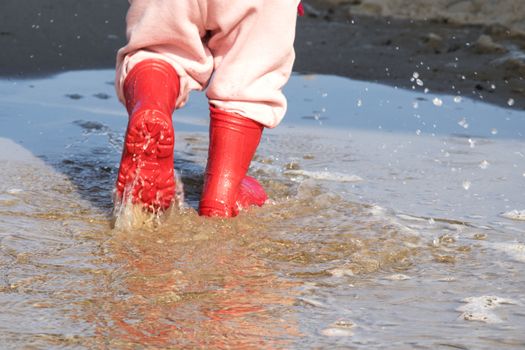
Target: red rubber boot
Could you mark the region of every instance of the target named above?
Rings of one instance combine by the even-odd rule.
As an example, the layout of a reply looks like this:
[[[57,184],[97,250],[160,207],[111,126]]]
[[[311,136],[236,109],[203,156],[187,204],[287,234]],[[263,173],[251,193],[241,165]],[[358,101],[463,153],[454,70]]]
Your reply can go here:
[[[210,106],[211,115],[210,126],[210,138],[208,160],[205,175],[204,185],[199,207],[199,214],[205,216],[231,217],[236,216],[241,208],[246,208],[252,205],[260,206],[266,201],[267,197],[261,185],[253,178],[245,176],[249,166],[261,138],[263,127],[260,123]]]
[[[129,119],[126,133],[124,147],[116,187],[118,199],[126,201],[129,197],[134,204],[140,203],[150,210],[167,209],[170,205],[175,195],[174,161],[173,157],[174,147],[174,132],[172,122],[172,115],[179,92],[179,78],[173,67],[165,61],[154,59],[147,59],[134,66],[127,76],[123,87]]]

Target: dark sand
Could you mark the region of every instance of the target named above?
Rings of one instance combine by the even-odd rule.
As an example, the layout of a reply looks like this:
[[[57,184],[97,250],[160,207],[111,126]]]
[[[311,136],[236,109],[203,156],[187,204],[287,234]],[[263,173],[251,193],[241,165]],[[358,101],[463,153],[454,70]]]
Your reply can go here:
[[[419,21],[359,16],[353,16],[340,5],[329,5],[325,0],[310,0],[306,2],[307,15],[298,21],[296,46],[297,58],[294,70],[303,73],[332,74],[408,88],[455,94],[459,94],[504,106],[512,99],[512,108],[525,109],[525,59],[521,56],[525,50],[525,36],[494,25],[460,25],[436,21]],[[71,1],[65,0],[3,0],[0,13],[0,76],[24,78],[51,74],[69,70],[105,68],[113,67],[116,50],[125,44],[125,16],[128,5],[126,0]],[[422,86],[412,79],[414,71],[418,73]]]

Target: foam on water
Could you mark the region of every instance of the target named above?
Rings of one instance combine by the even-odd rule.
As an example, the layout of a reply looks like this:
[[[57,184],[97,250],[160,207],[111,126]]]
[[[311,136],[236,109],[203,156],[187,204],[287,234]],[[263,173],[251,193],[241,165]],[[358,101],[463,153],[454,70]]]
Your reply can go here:
[[[524,221],[525,219],[525,210],[511,210],[501,214],[501,216],[512,220],[519,220]]]
[[[512,243],[504,242],[498,242],[494,243],[490,243],[487,245],[491,248],[506,254],[516,261],[520,262],[525,263],[525,244],[516,242]]]
[[[488,323],[500,323],[504,322],[493,309],[499,308],[506,305],[510,306],[519,304],[515,300],[493,296],[481,296],[479,297],[469,297],[462,300],[462,302],[466,304],[460,307],[456,310],[461,312],[460,318],[469,321],[478,321]]]
[[[285,170],[284,174],[296,177],[311,178],[311,179],[320,180],[342,182],[356,182],[363,181],[363,179],[357,175],[345,174],[336,172],[322,171],[293,170]]]

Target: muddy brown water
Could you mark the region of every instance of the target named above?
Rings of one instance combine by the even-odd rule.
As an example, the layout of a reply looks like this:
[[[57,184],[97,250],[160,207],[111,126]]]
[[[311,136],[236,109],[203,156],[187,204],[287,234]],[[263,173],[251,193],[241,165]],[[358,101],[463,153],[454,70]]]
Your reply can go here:
[[[250,172],[262,181],[271,199],[263,208],[251,210],[232,220],[204,219],[196,214],[207,145],[205,107],[201,96],[176,115],[176,165],[185,196],[179,206],[160,216],[145,215],[126,206],[113,217],[111,195],[126,121],[112,91],[110,71],[68,73],[50,79],[2,82],[0,122],[0,348],[43,349],[107,348],[112,349],[246,348],[263,349],[343,348],[428,349],[515,349],[524,348],[525,304],[523,196],[525,186],[524,112],[506,110],[464,99],[404,91],[332,77],[296,76],[290,81],[290,116],[280,128],[266,133]]]

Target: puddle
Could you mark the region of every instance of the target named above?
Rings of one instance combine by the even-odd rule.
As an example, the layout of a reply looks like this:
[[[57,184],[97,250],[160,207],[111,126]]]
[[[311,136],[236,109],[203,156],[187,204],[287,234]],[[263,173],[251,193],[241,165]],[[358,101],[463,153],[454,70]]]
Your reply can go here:
[[[206,220],[196,214],[207,148],[207,106],[203,94],[194,94],[186,108],[175,113],[177,169],[185,187],[186,209],[171,211],[151,224],[124,229],[111,229],[111,197],[127,118],[113,91],[111,70],[68,73],[41,80],[0,81],[0,214],[0,334],[7,348],[293,348],[522,348],[524,344],[523,272],[525,167],[525,112],[503,109],[465,98],[410,91],[330,76],[294,76],[287,88],[290,109],[281,127],[266,131],[250,172],[263,182],[272,201],[233,220]]]

